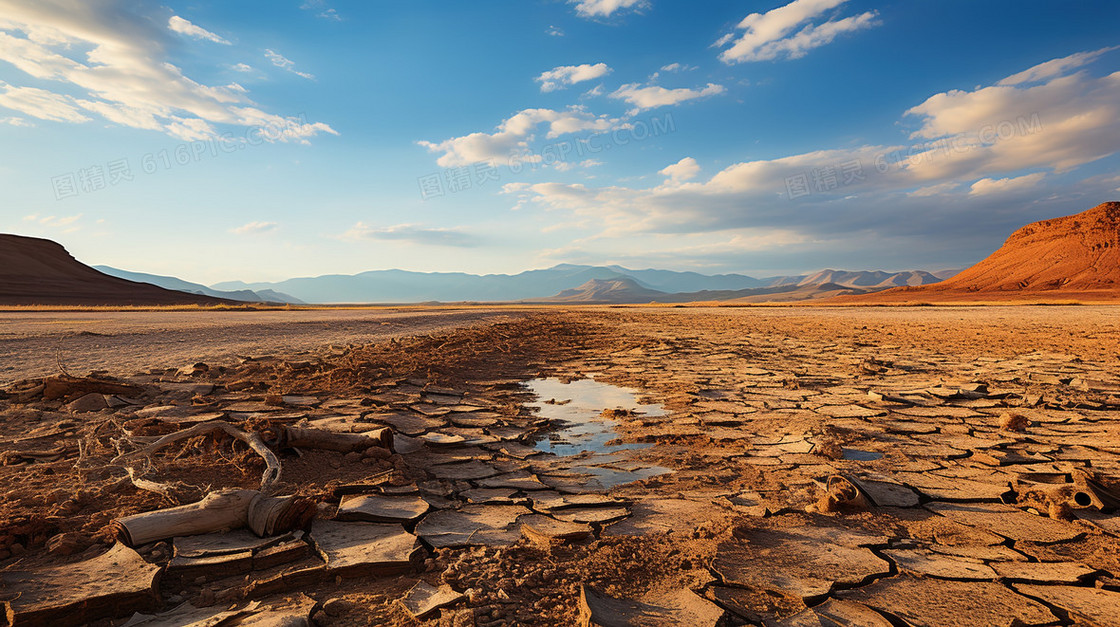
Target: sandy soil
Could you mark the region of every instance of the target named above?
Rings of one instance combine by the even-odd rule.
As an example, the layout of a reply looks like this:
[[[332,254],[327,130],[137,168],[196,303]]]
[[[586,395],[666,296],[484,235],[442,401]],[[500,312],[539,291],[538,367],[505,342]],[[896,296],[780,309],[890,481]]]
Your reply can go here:
[[[288,424],[358,433],[387,425],[395,431],[396,453],[280,450],[283,493],[297,494],[319,505],[307,549],[324,553],[325,524],[340,510],[339,490],[366,484],[387,471],[387,483],[361,489],[397,504],[420,497],[431,509],[419,519],[384,527],[416,534],[420,549],[402,573],[381,565],[357,574],[314,552],[275,570],[182,576],[180,539],[136,547],[146,561],[167,570],[151,611],[171,610],[184,600],[214,611],[255,599],[274,609],[314,599],[316,623],[335,625],[519,625],[616,624],[1120,625],[1120,521],[1115,512],[1068,505],[1086,469],[1106,497],[1120,485],[1120,310],[1110,307],[891,308],[714,308],[590,307],[413,315],[420,324],[462,324],[374,339],[364,346],[344,347],[322,320],[283,326],[283,314],[257,326],[223,327],[226,337],[262,330],[258,343],[284,337],[301,354],[286,356],[276,343],[269,359],[236,360],[188,374],[122,366],[108,373],[137,388],[134,394],[108,394],[116,407],[81,413],[68,397],[49,401],[30,381],[9,387],[0,438],[0,566],[0,598],[20,607],[38,597],[12,574],[62,566],[76,569],[108,550],[113,518],[194,501],[213,488],[257,486],[264,463],[237,441],[204,435],[150,454],[141,476],[174,487],[171,498],[135,488],[113,460],[119,449],[192,424],[192,415],[215,415],[243,429],[265,433]],[[590,378],[627,387],[670,411],[667,417],[613,412],[620,442],[652,445],[617,457],[557,458],[530,447],[558,426],[541,422],[520,383],[536,377]],[[421,581],[464,595],[421,621],[397,601]],[[595,465],[611,472],[665,466],[674,472],[604,490],[580,469]],[[131,337],[136,345],[174,333],[206,337],[207,329],[177,329],[166,319]],[[542,540],[523,526],[571,529],[584,529],[584,538]],[[174,343],[176,368],[216,344]],[[28,353],[25,367],[50,372],[54,356]],[[356,334],[385,319],[349,323],[342,313],[334,322]],[[142,317],[89,331],[143,327]],[[55,338],[29,332],[12,342],[49,342]],[[119,356],[142,358],[122,340]]]
[[[518,315],[515,310],[461,310],[444,308],[419,311],[406,309],[259,311],[194,311],[0,312],[0,386],[18,379],[57,373],[56,354],[73,375],[100,369],[116,373],[141,371],[153,368],[183,367],[199,361],[226,362],[239,356],[292,355],[330,345],[365,344],[390,338],[430,333]]]

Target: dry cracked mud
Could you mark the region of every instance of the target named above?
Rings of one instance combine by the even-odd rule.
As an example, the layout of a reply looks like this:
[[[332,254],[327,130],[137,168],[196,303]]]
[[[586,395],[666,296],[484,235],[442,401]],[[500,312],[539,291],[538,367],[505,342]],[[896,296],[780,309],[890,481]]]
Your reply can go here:
[[[465,328],[328,347],[304,355],[268,355],[78,377],[29,378],[9,386],[0,402],[0,598],[10,624],[127,624],[524,625],[1120,625],[1120,502],[1120,322],[1109,307],[1003,307],[999,308],[819,309],[558,308],[512,313]],[[167,435],[217,421],[257,436],[283,468],[269,495],[294,495],[312,509],[263,535],[244,528],[131,543],[119,520],[198,501],[220,489],[261,489],[266,456],[224,431],[199,433],[138,457],[129,453]],[[570,399],[533,397],[526,384],[540,379],[595,382],[635,391],[638,411],[612,402],[587,418],[613,427],[614,438],[580,454],[556,445],[574,425],[548,420],[540,408]],[[349,451],[295,444],[294,434],[391,434],[391,449],[373,437]]]

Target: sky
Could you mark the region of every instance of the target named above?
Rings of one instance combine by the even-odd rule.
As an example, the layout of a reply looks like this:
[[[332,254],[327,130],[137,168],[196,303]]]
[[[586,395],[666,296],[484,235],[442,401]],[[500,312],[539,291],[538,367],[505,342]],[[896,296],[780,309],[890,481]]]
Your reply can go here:
[[[771,276],[830,268],[899,270],[965,267],[980,260],[1025,222],[1075,213],[1120,196],[1120,2],[1102,1],[846,0],[559,0],[362,2],[334,0],[147,1],[143,0],[0,0],[0,231],[54,239],[84,262],[205,282],[258,281],[382,269],[507,273],[571,262]]]

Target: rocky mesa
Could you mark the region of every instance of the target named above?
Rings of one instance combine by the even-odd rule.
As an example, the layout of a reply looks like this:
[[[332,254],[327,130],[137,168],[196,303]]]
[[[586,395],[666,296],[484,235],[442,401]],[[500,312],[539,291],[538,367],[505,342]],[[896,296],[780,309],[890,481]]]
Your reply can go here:
[[[1106,202],[1081,213],[1032,223],[1015,231],[1000,248],[985,259],[944,282],[929,285],[900,287],[873,294],[841,297],[832,300],[838,304],[929,302],[1046,301],[1120,301],[1120,202]]]

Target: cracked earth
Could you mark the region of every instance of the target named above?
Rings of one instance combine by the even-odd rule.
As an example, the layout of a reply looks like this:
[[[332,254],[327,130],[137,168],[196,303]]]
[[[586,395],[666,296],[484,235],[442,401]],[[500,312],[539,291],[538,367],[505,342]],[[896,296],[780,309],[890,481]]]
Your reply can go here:
[[[300,353],[256,354],[201,363],[161,363],[156,354],[142,371],[112,368],[112,354],[99,356],[95,377],[29,377],[11,384],[0,404],[0,595],[10,624],[639,625],[1120,625],[1120,370],[1120,323],[1110,307],[829,308],[578,308],[513,311],[463,327],[336,343]],[[215,432],[187,438],[145,456],[129,475],[119,461],[123,448],[216,420],[259,435],[283,467],[274,495],[292,495],[312,506],[306,521],[264,536],[241,527],[130,543],[119,521],[196,502],[219,489],[258,489],[266,461],[240,440]],[[333,451],[269,437],[285,429],[346,434],[391,433],[392,444]],[[551,417],[551,408],[574,407],[590,402],[586,420],[610,430],[581,452],[578,424]],[[575,391],[590,379],[622,394],[599,407]],[[550,399],[530,393],[546,380]]]

